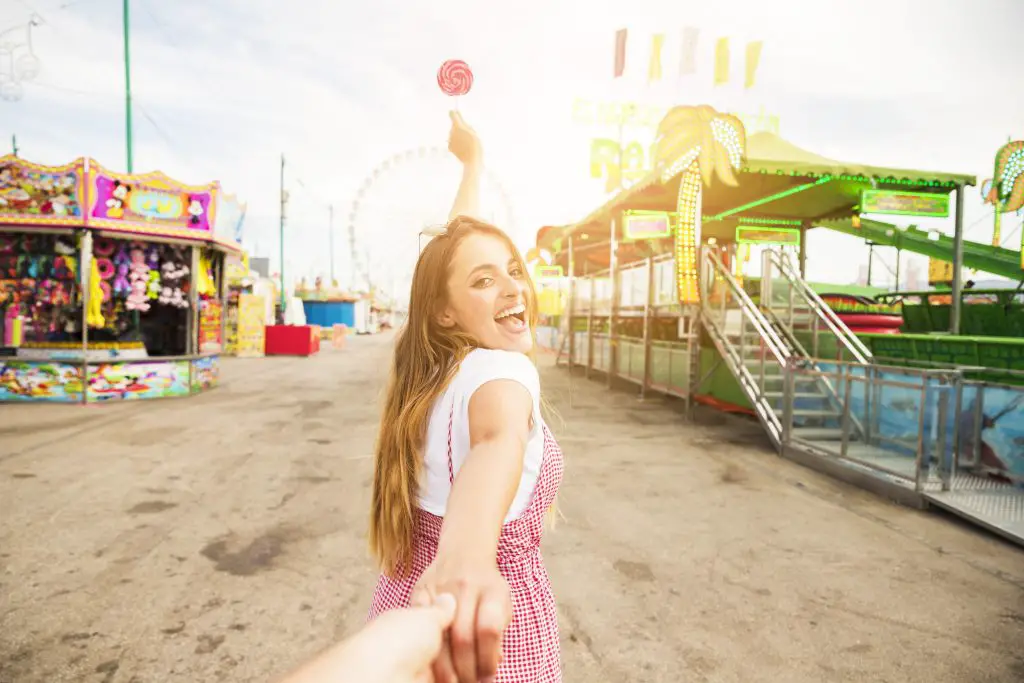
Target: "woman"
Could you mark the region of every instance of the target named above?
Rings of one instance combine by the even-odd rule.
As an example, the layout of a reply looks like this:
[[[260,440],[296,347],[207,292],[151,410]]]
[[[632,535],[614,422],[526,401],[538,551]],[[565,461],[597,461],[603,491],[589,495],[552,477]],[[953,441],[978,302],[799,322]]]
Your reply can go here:
[[[445,648],[432,667],[437,682],[473,683],[493,677],[498,682],[548,683],[561,680],[556,608],[539,551],[545,513],[553,504],[562,474],[562,455],[540,416],[539,374],[527,355],[533,347],[532,328],[537,315],[535,291],[517,249],[501,230],[470,217],[477,209],[482,152],[476,135],[454,111],[449,147],[465,168],[446,232],[430,241],[421,253],[413,277],[408,319],[398,338],[376,450],[369,542],[382,569],[369,618],[394,608],[427,604],[439,593],[452,593],[458,606]]]

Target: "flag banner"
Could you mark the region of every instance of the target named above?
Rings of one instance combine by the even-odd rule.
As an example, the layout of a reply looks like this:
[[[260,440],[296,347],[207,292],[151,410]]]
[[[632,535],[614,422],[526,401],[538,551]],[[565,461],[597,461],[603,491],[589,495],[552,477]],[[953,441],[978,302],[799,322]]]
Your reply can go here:
[[[627,29],[621,29],[616,32],[614,70],[614,78],[622,77],[625,67],[626,51]]]
[[[684,76],[696,74],[697,69],[697,59],[696,59],[699,36],[699,28],[688,26],[682,30],[681,49],[681,56],[679,66],[679,75]]]
[[[753,41],[746,44],[745,77],[745,89],[751,88],[755,85],[756,75],[760,60],[763,45],[763,41]]]
[[[728,82],[730,77],[730,59],[729,38],[719,38],[716,43],[715,54],[714,82],[715,86],[724,84]]]
[[[660,80],[662,76],[662,51],[664,44],[665,34],[654,34],[652,38],[650,59],[649,66],[648,81],[652,82]]]

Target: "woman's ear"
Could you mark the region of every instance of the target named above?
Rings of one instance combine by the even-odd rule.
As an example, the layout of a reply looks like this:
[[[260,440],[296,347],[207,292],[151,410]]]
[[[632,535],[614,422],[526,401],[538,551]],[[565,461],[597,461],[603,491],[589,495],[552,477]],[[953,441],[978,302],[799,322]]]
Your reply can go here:
[[[455,317],[449,308],[446,307],[444,310],[437,314],[436,320],[439,326],[443,328],[448,329],[455,327],[456,324]]]

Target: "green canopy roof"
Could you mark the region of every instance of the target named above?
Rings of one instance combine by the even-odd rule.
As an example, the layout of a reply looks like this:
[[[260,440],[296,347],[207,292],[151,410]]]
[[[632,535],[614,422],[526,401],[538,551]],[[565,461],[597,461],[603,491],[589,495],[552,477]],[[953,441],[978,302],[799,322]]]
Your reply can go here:
[[[745,164],[739,176],[739,187],[732,187],[717,183],[705,188],[702,199],[703,228],[706,234],[730,238],[740,219],[790,220],[808,224],[821,220],[851,216],[857,213],[863,189],[884,189],[947,194],[959,185],[975,185],[976,177],[968,175],[888,168],[836,161],[805,150],[772,133],[760,132],[748,137]],[[619,210],[674,211],[681,175],[661,183],[660,169],[654,169],[634,185],[620,192],[579,222],[573,225],[542,228],[537,235],[537,246],[559,253],[566,247],[565,238],[572,233],[580,243],[594,244],[609,241],[612,215]],[[595,253],[595,261],[607,263],[607,255],[599,256]]]

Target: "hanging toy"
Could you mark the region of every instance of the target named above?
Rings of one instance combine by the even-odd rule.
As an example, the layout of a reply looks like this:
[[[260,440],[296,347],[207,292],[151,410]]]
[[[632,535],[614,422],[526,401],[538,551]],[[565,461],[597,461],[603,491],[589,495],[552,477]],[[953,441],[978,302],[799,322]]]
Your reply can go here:
[[[161,272],[157,269],[151,269],[148,276],[147,293],[148,298],[152,301],[158,299],[161,293]]]
[[[95,240],[93,246],[93,252],[96,256],[105,257],[109,257],[114,253],[115,247],[114,241],[108,238],[100,238]]]
[[[118,296],[125,296],[131,291],[131,285],[128,278],[129,266],[127,263],[122,263],[117,266],[117,274],[114,280],[113,287],[114,294]]]
[[[98,258],[94,260],[99,271],[101,279],[108,280],[114,276],[115,272],[115,267],[112,261],[108,258]]]
[[[141,279],[135,279],[131,284],[131,291],[126,300],[125,307],[127,310],[145,312],[151,308],[147,298],[147,286],[145,281]]]
[[[110,299],[111,295],[111,287],[109,283],[105,281],[101,280],[100,283],[100,289],[102,293],[102,301],[107,303]]]
[[[55,253],[64,256],[74,255],[78,250],[72,245],[65,242],[62,238],[58,237],[55,241],[54,248]]]
[[[141,247],[135,246],[130,251],[130,262],[129,266],[130,272],[130,278],[132,282],[139,279],[144,280],[148,279],[148,275],[150,268],[147,264],[145,254]]]
[[[122,243],[118,249],[116,254],[113,259],[114,265],[128,264],[130,263],[130,259],[127,246]]]
[[[146,253],[146,263],[150,270],[157,270],[160,266],[160,256],[158,248],[152,244]]]
[[[86,312],[86,325],[91,328],[102,328],[106,325],[103,313],[103,302],[109,300],[110,296],[109,284],[104,281],[100,276],[97,259],[92,259],[91,264],[89,283],[89,297],[88,308]],[[106,284],[106,291],[102,288]]]
[[[37,303],[52,303],[55,281],[50,279],[43,279],[38,284],[38,290],[36,294],[36,299]]]
[[[65,306],[70,304],[70,292],[65,288],[63,283],[59,281],[50,281],[53,282],[50,298],[50,303],[54,306]]]

